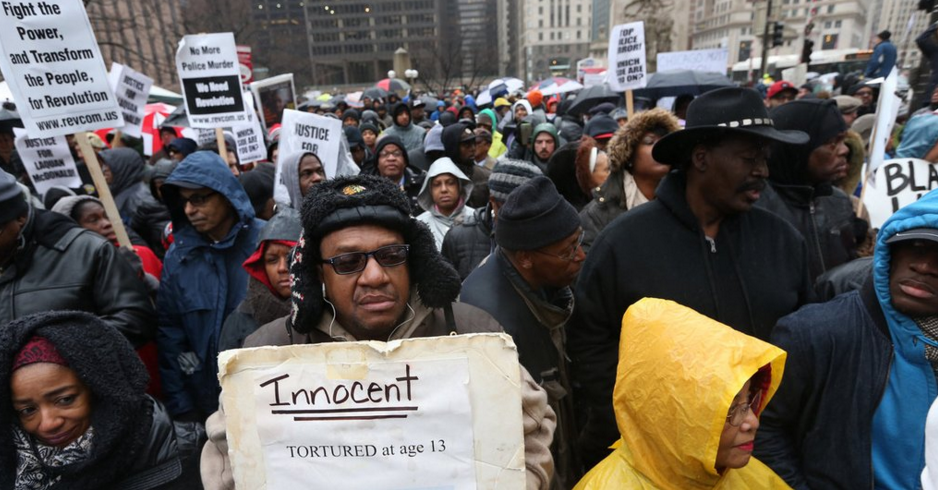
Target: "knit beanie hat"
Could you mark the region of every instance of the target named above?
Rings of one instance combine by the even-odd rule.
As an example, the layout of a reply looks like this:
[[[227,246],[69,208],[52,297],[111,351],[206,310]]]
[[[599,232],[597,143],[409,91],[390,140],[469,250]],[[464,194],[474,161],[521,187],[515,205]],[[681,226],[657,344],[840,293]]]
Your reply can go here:
[[[396,184],[382,177],[369,175],[342,176],[314,186],[304,200],[301,211],[303,230],[293,257],[290,273],[293,278],[292,311],[287,323],[300,334],[312,331],[321,318],[324,303],[322,285],[315,268],[322,262],[320,246],[322,238],[332,232],[346,227],[370,223],[400,232],[410,248],[407,264],[411,281],[422,304],[430,308],[441,308],[455,302],[461,287],[460,277],[454,268],[439,254],[432,234],[425,224],[410,217],[411,209],[408,196],[400,190]]]
[[[539,175],[519,186],[508,198],[499,210],[497,226],[495,228],[495,239],[499,247],[509,250],[536,250],[560,241],[569,236],[582,225],[576,209],[561,196],[550,179]]]
[[[380,134],[380,132],[376,124],[370,122],[365,122],[360,125],[359,129],[362,134],[367,130],[372,132],[376,136]]]
[[[14,371],[20,368],[31,364],[40,363],[51,363],[68,367],[68,363],[61,355],[53,344],[49,340],[39,336],[35,336],[28,341],[14,358],[12,369]]]
[[[445,149],[442,140],[442,136],[444,128],[442,124],[436,124],[427,132],[424,143],[424,152],[426,153],[432,151],[444,151]]]
[[[540,169],[532,163],[522,160],[504,158],[498,160],[491,173],[488,182],[490,196],[500,203],[504,203],[508,198],[512,191],[522,184],[535,177],[543,175]]]
[[[543,93],[538,90],[534,90],[529,92],[526,97],[532,107],[536,108],[536,107],[540,106],[543,101]]]
[[[27,213],[28,207],[25,197],[15,178],[10,174],[0,169],[0,225],[5,224]]]

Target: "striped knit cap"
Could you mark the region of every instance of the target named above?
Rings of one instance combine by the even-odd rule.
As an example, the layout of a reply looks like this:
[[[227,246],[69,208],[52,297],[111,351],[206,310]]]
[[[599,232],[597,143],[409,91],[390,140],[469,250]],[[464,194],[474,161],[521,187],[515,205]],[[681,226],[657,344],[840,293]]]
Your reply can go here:
[[[507,200],[510,193],[516,188],[531,179],[537,176],[543,175],[539,168],[532,163],[522,160],[504,158],[499,160],[493,169],[488,181],[488,185],[491,196],[498,202],[503,203]]]

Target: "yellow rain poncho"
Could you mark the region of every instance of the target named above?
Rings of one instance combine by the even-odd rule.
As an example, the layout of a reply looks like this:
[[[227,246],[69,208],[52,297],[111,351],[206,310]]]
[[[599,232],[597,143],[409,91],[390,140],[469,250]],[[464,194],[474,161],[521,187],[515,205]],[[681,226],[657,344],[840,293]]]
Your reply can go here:
[[[732,400],[751,377],[767,365],[770,378],[762,406],[769,402],[779,386],[787,353],[776,347],[741,333],[672,301],[646,298],[631,306],[623,316],[617,375],[613,403],[621,438],[613,452],[595,467],[580,481],[574,490],[669,489],[789,489],[788,485],[765,465],[753,458],[742,469],[727,469],[721,476],[714,467],[720,438]]]

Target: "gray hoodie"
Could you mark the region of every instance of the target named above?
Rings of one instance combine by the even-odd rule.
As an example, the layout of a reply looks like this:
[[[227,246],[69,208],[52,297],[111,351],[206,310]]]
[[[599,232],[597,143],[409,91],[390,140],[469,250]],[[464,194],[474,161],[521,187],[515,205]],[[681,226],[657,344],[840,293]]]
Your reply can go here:
[[[434,236],[437,249],[441,249],[443,240],[446,234],[455,223],[460,222],[473,214],[474,209],[465,205],[473,187],[473,183],[456,165],[449,157],[443,157],[435,161],[430,167],[418,197],[418,203],[426,211],[415,218],[427,224]],[[450,216],[443,216],[434,204],[431,191],[433,178],[442,174],[453,174],[460,182],[460,201],[456,208]]]

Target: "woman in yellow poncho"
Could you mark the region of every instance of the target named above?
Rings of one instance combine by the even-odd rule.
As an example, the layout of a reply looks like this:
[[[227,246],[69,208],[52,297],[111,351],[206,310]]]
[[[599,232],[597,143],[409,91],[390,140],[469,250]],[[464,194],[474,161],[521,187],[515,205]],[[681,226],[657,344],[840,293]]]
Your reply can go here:
[[[647,298],[631,306],[623,316],[617,375],[613,401],[621,438],[614,451],[580,481],[574,490],[665,489],[789,489],[784,481],[751,455],[761,409],[770,401],[781,381],[786,355],[781,349],[744,334],[671,301]]]

